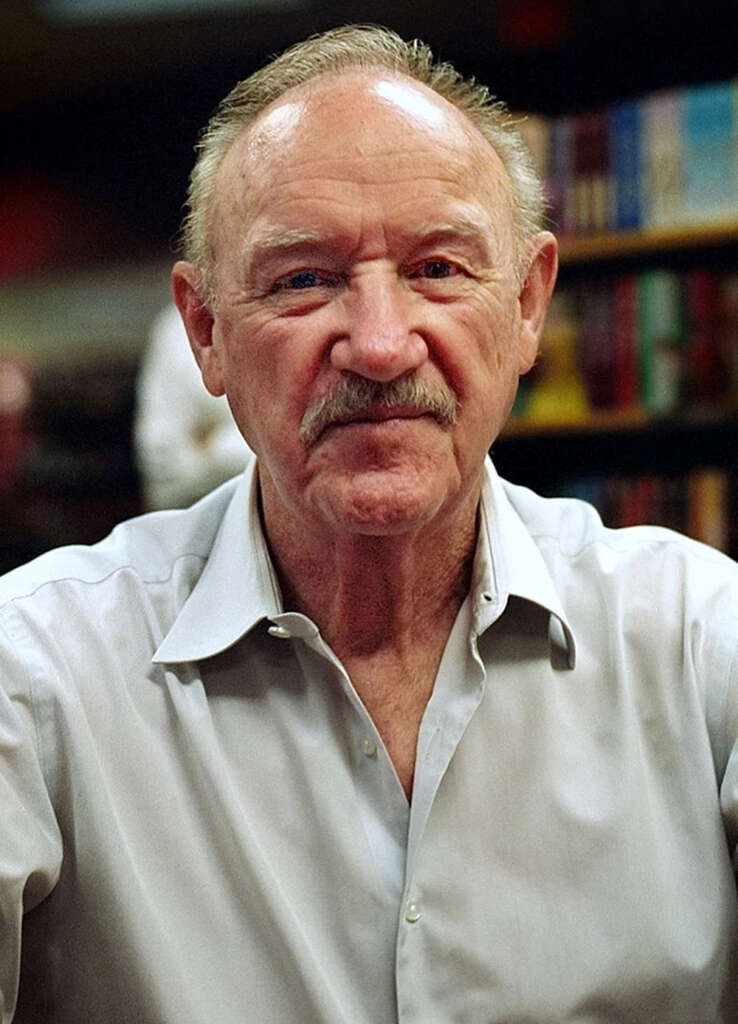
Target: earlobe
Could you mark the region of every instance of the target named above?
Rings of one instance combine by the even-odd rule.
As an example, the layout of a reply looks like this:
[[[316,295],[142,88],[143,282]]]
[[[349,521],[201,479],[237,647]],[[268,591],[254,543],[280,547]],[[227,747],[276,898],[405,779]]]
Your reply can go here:
[[[184,323],[192,350],[200,368],[205,386],[211,394],[218,396],[224,394],[225,390],[220,362],[220,351],[214,339],[215,319],[210,302],[206,299],[202,273],[194,264],[184,261],[178,261],[173,268],[172,277],[172,286],[174,299]]]
[[[547,311],[556,280],[558,265],[558,255],[556,239],[550,232],[544,231],[532,236],[528,242],[528,271],[519,296],[521,316],[521,333],[519,355],[519,373],[524,374],[531,368],[537,356]]]

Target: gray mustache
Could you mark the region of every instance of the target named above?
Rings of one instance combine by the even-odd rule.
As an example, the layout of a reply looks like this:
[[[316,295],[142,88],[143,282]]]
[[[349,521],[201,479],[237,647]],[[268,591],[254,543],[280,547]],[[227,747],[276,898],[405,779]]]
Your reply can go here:
[[[456,423],[458,415],[458,400],[450,388],[441,384],[429,384],[410,377],[403,377],[387,382],[376,381],[358,376],[348,376],[337,388],[311,405],[304,414],[299,431],[302,442],[308,447],[312,446],[327,427],[350,416],[379,407],[411,407],[425,414],[432,414],[443,426]]]

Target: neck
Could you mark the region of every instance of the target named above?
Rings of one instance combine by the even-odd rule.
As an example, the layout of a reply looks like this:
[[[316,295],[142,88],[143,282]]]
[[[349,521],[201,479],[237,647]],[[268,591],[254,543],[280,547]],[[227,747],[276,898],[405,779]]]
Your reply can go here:
[[[425,708],[431,695],[445,645],[459,609],[469,589],[476,536],[477,495],[453,516],[425,527],[389,536],[374,536],[332,529],[310,529],[306,522],[284,514],[275,514],[263,490],[265,528],[282,587],[285,607],[310,616],[343,665],[381,736],[407,796],[412,792],[417,738]]]
[[[389,537],[306,529],[304,521],[293,523],[288,516],[265,517],[266,532],[282,588],[286,608],[307,614],[319,627],[322,634],[341,659],[366,656],[388,650],[402,651],[441,641],[441,650],[460,606],[469,589],[476,536],[476,501],[450,522]]]

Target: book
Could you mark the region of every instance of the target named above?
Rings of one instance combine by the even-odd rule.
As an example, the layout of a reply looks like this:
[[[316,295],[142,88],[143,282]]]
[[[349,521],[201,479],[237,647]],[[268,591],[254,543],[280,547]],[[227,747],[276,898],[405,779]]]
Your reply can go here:
[[[738,271],[721,274],[717,281],[717,325],[718,345],[721,360],[726,372],[725,393],[725,404],[727,408],[738,412]]]
[[[639,278],[639,340],[641,398],[645,409],[655,415],[664,415],[672,412],[678,407],[681,395],[683,330],[684,326],[683,309],[679,276],[674,272],[662,269],[645,271]]]
[[[627,98],[606,108],[553,117],[546,128],[535,115],[528,130],[533,137],[531,148],[545,153],[553,223],[562,236],[648,229],[664,229],[737,219],[738,215],[738,79],[704,85],[659,90],[637,98]]]
[[[608,116],[606,110],[594,110],[575,116],[573,133],[574,217],[575,231],[580,234],[603,233],[612,227],[612,184],[610,150],[610,137]]]
[[[580,367],[578,350],[579,336],[579,326],[562,298],[556,295],[545,329],[540,358],[534,384],[528,396],[525,408],[525,417],[527,421],[544,425],[569,424],[585,422],[589,419],[591,411],[584,380]]]
[[[702,410],[715,407],[727,399],[730,380],[727,367],[723,361],[719,335],[718,306],[718,276],[704,268],[694,268],[684,275],[684,285],[686,341],[684,357],[684,403],[693,410]]]
[[[642,99],[641,110],[643,133],[641,184],[641,194],[644,215],[643,220],[644,226],[659,228],[670,228],[683,221],[684,167],[684,142],[683,99],[682,90],[672,89],[654,93]]]
[[[636,98],[615,104],[609,112],[610,151],[612,163],[613,197],[613,228],[617,230],[635,230],[641,228],[643,221],[641,187],[642,112],[640,103]]]
[[[738,210],[738,164],[735,153],[736,121],[736,96],[733,82],[695,86],[685,90],[683,99],[684,127],[683,219],[689,223],[702,223],[735,217]]]
[[[692,471],[688,479],[687,520],[686,529],[689,535],[695,539],[727,552],[729,543],[729,497],[730,491],[728,474],[725,470],[714,468],[701,468]]]
[[[580,324],[580,357],[590,403],[594,410],[610,410],[616,406],[617,351],[613,341],[615,333],[614,290],[608,281],[593,281],[579,289],[577,305]]]
[[[574,116],[564,115],[553,119],[551,124],[549,162],[549,184],[551,208],[551,218],[555,228],[562,236],[576,234],[575,198],[573,158],[573,138]]]
[[[613,406],[618,410],[627,411],[637,408],[640,404],[639,383],[639,331],[638,278],[636,274],[627,274],[619,277],[614,281],[613,314],[613,335],[612,342],[614,354]]]

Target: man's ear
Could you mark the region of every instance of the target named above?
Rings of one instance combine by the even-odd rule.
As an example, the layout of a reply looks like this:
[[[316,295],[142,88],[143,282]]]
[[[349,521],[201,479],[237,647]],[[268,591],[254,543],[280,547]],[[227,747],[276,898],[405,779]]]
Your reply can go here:
[[[202,271],[192,263],[178,260],[172,271],[172,286],[174,298],[185,326],[191,347],[201,371],[204,384],[209,392],[216,396],[224,394],[225,390],[221,361],[221,351],[214,334],[215,320],[211,305],[206,297]]]
[[[537,356],[546,314],[554,287],[558,268],[558,256],[557,243],[554,235],[547,231],[542,231],[531,237],[527,243],[526,263],[528,268],[519,296],[521,315],[521,331],[519,353],[519,373],[524,374],[531,368]]]

